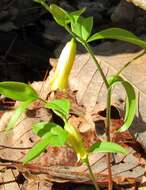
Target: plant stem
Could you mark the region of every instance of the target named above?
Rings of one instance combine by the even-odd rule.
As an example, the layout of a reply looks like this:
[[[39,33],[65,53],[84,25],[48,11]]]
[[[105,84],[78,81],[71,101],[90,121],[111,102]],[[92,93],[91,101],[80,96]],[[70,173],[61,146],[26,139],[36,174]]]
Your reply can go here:
[[[109,142],[111,141],[110,132],[111,115],[111,90],[109,87],[107,95],[107,101],[106,116],[106,133],[107,141]],[[112,180],[112,176],[111,161],[111,153],[107,153],[107,157],[108,173],[108,178],[109,176],[108,181],[108,190],[112,190],[112,185],[113,187]]]
[[[83,45],[92,58],[97,67],[105,85],[108,92],[107,95],[107,104],[106,121],[106,126],[107,130],[106,131],[107,141],[111,142],[110,141],[110,128],[111,112],[111,90],[105,75],[101,67],[96,58],[92,49],[87,42],[82,39],[75,34],[69,29],[71,28],[66,27],[66,30],[78,41]],[[109,152],[107,155],[107,162],[109,178],[108,181],[109,181],[108,186],[108,190],[112,190],[112,178],[111,161],[111,155]],[[92,172],[91,168],[89,164],[89,161],[88,158],[86,164],[89,170],[90,175],[93,182],[96,188],[96,190],[100,190],[99,189],[96,183],[95,178]]]
[[[111,113],[111,89],[109,89],[107,93],[107,102],[106,117],[106,129],[107,141],[110,141],[111,140],[110,135],[110,127]]]
[[[81,43],[82,43],[82,44],[88,52],[92,58],[98,69],[101,75],[107,89],[109,88],[109,86],[105,75],[101,67],[96,58],[92,49],[87,42],[83,40],[83,39],[79,37],[71,31],[69,27],[66,26],[66,29],[74,38],[75,39]]]
[[[134,61],[145,54],[146,52],[145,50],[137,56],[135,57],[124,65],[117,73],[116,75],[120,75],[122,71],[126,68]]]
[[[106,86],[108,92],[107,93],[107,101],[106,122],[106,133],[107,141],[111,142],[110,133],[110,129],[111,113],[111,90],[108,83],[106,78],[99,64],[98,63],[96,58],[92,50],[88,44],[85,44],[85,47],[86,49],[89,53],[97,66],[99,71]],[[108,190],[112,190],[112,185],[113,187],[112,180],[112,176],[111,161],[111,153],[107,153],[107,158],[108,174]]]
[[[89,53],[97,67],[101,75],[105,85],[107,89],[109,88],[109,84],[108,83],[105,75],[100,65],[97,60],[91,47],[85,42],[83,44],[86,49]]]
[[[84,162],[86,165],[88,169],[90,177],[94,185],[96,190],[100,190],[100,189],[97,184],[96,181],[96,180],[91,168],[88,157],[84,160]]]

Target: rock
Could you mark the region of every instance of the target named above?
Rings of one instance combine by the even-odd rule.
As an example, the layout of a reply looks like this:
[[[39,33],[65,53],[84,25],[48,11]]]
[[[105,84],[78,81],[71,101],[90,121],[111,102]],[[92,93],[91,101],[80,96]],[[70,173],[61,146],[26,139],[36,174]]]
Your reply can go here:
[[[102,3],[98,1],[99,2],[93,2],[95,1],[91,2],[85,2],[81,1],[78,6],[79,8],[86,7],[87,9],[87,13],[89,11],[93,11],[94,10],[95,11],[96,9],[96,13],[99,12],[101,12],[105,10],[105,8],[103,4],[104,3]]]
[[[17,28],[14,24],[13,22],[9,22],[1,24],[0,25],[0,31],[6,32],[11,31],[14,29],[18,29]]]
[[[136,6],[137,12],[137,16],[135,17],[133,25],[135,26],[135,28],[136,34],[140,35],[145,34],[146,30],[146,24],[145,26],[146,20],[146,11],[144,11],[144,10],[137,7]]]
[[[16,27],[21,27],[28,24],[32,23],[37,17],[38,19],[39,14],[41,14],[41,10],[34,6],[39,5],[33,2],[33,0],[27,0],[25,1],[21,0],[17,0],[13,2],[6,0],[2,0],[0,3],[0,20],[1,30],[4,31],[8,31],[12,30]],[[12,22],[12,24],[9,23]],[[15,27],[12,26],[14,25]],[[1,24],[2,22],[2,26]]]
[[[54,41],[54,43],[61,43],[59,42],[65,43],[67,40],[68,39],[70,38],[70,35],[66,32],[64,28],[56,24],[56,22],[46,21],[43,23],[45,27],[45,30],[43,34],[43,37],[50,40]]]
[[[12,9],[11,7],[7,10],[1,10],[0,13],[0,31],[10,31],[17,28],[13,21],[15,20],[17,13],[18,15],[18,11],[17,9],[13,7]]]
[[[131,23],[133,20],[135,16],[136,10],[136,9],[133,5],[128,3],[124,0],[121,0],[121,2],[119,4],[115,9],[112,15],[111,14],[111,18],[112,22],[117,23]]]
[[[21,39],[21,38],[17,36],[17,33],[13,32],[0,32],[0,42],[1,40],[0,47],[1,55],[2,55],[0,59],[0,67],[1,71],[0,78],[1,81],[10,81],[8,80],[15,81],[31,81],[42,79],[43,76],[45,71],[49,68],[48,61],[50,54],[49,50],[51,50],[51,48],[42,48],[37,45],[36,45],[28,40]],[[6,53],[12,43],[13,43],[13,45],[11,49],[12,50],[7,53]],[[49,47],[53,48],[50,43]]]
[[[70,4],[72,3],[69,4],[69,2],[65,0],[63,0],[59,2],[59,6],[60,6],[64,9],[68,11],[74,11],[74,7]]]
[[[85,7],[86,7],[86,12],[85,10],[84,16],[93,16],[94,20],[99,22],[99,20],[102,20],[102,16],[101,12],[105,10],[105,8],[102,3],[98,2],[93,2],[95,1],[91,2],[85,2],[81,1],[80,3],[79,1],[78,8],[79,9]]]
[[[146,15],[144,16],[140,16],[135,19],[136,33],[140,35],[145,33],[146,31],[146,27],[144,23],[146,23]]]

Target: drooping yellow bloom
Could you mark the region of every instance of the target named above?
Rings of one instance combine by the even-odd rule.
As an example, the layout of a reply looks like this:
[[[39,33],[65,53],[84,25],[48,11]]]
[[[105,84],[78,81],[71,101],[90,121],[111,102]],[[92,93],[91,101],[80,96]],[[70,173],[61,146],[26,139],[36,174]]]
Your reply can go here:
[[[62,90],[67,89],[68,85],[68,81],[70,72],[71,72],[72,66],[74,62],[76,53],[76,43],[74,39],[73,39],[67,43],[63,49],[59,58],[56,70],[53,78],[50,82],[51,89],[54,90],[58,90],[56,89]]]
[[[64,127],[64,128],[68,133],[68,140],[67,142],[70,147],[72,147],[75,152],[76,152],[78,161],[80,160],[85,161],[83,160],[87,159],[87,151],[83,143],[83,141],[80,134],[77,129],[72,126],[72,125],[67,122]]]

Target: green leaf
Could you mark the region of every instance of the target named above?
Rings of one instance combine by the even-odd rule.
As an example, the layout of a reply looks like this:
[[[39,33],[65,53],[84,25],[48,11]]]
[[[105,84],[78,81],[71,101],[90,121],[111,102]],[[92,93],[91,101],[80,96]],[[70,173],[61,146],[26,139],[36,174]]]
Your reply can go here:
[[[86,9],[87,8],[83,8],[79,10],[71,12],[69,12],[60,7],[55,4],[51,4],[49,8],[49,6],[46,2],[46,0],[33,0],[38,3],[39,3],[47,10],[52,14],[56,22],[60,25],[64,27],[66,27],[67,24],[71,22],[76,22],[80,16]]]
[[[29,85],[25,84],[26,83],[14,82],[0,82],[0,94],[2,94],[7,97],[15,100],[23,101],[27,101],[28,99],[35,100],[39,98],[36,91]]]
[[[68,134],[67,132],[58,125],[54,123],[49,123],[46,125],[47,124],[42,125],[40,130],[36,131],[38,133],[36,134],[41,134],[42,137],[39,142],[34,145],[33,147],[26,155],[23,159],[23,163],[25,163],[25,164],[37,157],[49,146],[53,146],[57,147],[59,146],[63,146],[67,140]],[[45,129],[44,131],[43,126],[48,128],[48,130]],[[36,126],[37,128],[37,125]]]
[[[122,132],[123,132],[128,129],[131,125],[135,116],[136,110],[136,105],[137,107],[136,101],[136,97],[134,89],[132,85],[127,81],[123,80],[120,76],[115,75],[108,77],[108,82],[110,86],[111,87],[112,87],[118,83],[121,83],[124,88],[126,92],[127,97],[125,118],[124,119],[124,123],[122,127],[117,131]]]
[[[146,48],[146,42],[138,38],[137,36],[130,32],[124,29],[116,28],[108,28],[110,29],[106,29],[101,31],[97,33],[96,33],[89,38],[88,41],[89,42],[96,40],[103,39],[114,39],[124,41],[131,43],[132,43],[139,46],[143,48]]]
[[[37,123],[32,126],[32,130],[34,134],[39,135],[37,136],[41,137],[46,134],[46,133],[50,131],[50,127],[48,127],[49,123],[47,122],[40,122],[38,123]]]
[[[84,17],[80,17],[77,21],[78,22],[72,23],[71,22],[72,31],[78,36],[82,38],[82,39],[86,41],[90,35],[93,27],[93,17],[89,17],[85,18]]]
[[[70,17],[67,11],[66,11],[60,7],[55,4],[51,4],[50,6],[47,4],[45,0],[33,0],[38,3],[39,3],[47,10],[51,13],[55,21],[60,25],[64,27],[70,22]]]
[[[89,152],[95,152],[93,153],[100,152],[104,152],[102,153],[106,152],[105,153],[109,152],[110,154],[110,152],[113,153],[118,153],[127,154],[127,152],[122,146],[118,144],[113,142],[108,142],[104,141],[102,142],[98,142],[94,144],[90,147]]]
[[[47,123],[49,122],[40,122],[38,123],[37,123],[33,125],[33,130],[32,128],[33,133],[39,136],[39,137],[43,137],[46,133],[50,132],[51,129],[52,131],[52,126],[56,125],[55,126],[58,124],[56,124],[51,122]],[[63,130],[61,126],[58,125],[60,128],[58,129],[62,131]]]
[[[60,25],[64,27],[70,22],[70,17],[67,11],[66,11],[60,7],[54,4],[51,4],[50,7],[50,11],[54,18],[56,22]]]
[[[45,105],[46,108],[52,109],[54,113],[55,113],[63,119],[63,120],[68,118],[69,114],[70,107],[70,103],[69,100],[65,99],[57,99],[50,102],[47,102]]]
[[[85,12],[86,8],[83,8],[79,9],[79,10],[68,13],[72,19],[72,22],[77,22],[77,21],[82,13]]]
[[[29,100],[21,103],[20,104],[16,109],[13,115],[8,123],[7,128],[5,129],[9,130],[13,128],[16,122],[19,118],[24,111],[25,113],[25,111],[27,108],[34,100],[30,100],[32,99]]]

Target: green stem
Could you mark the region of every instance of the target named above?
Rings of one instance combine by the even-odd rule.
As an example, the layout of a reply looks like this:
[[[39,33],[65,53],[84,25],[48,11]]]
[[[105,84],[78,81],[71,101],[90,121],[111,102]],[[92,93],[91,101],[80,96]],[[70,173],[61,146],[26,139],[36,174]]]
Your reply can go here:
[[[97,66],[99,71],[101,75],[105,85],[108,91],[107,94],[107,101],[106,122],[106,133],[107,141],[111,142],[110,133],[110,129],[111,113],[111,90],[107,81],[106,77],[103,72],[102,69],[99,64],[90,46],[86,43],[84,45],[86,49],[89,53]],[[112,177],[111,160],[111,154],[109,153],[107,153],[107,158],[108,174],[108,190],[112,190],[112,185],[113,187],[112,181]]]
[[[96,190],[100,190],[100,189],[97,184],[96,181],[96,180],[91,168],[88,157],[87,157],[85,161],[84,159],[84,162],[86,165],[88,169],[90,177],[94,185]]]
[[[134,61],[145,54],[146,52],[146,51],[143,52],[139,54],[139,55],[135,57],[124,65],[117,73],[116,75],[120,75],[122,71],[126,68]]]
[[[111,88],[109,88],[107,95],[107,102],[106,117],[106,127],[107,141],[110,141],[111,140],[110,135],[110,127],[111,113]]]
[[[96,58],[92,49],[87,42],[83,40],[83,39],[79,37],[71,31],[69,27],[66,26],[66,29],[73,37],[75,39],[81,43],[82,43],[82,44],[88,52],[92,58],[98,69],[104,82],[107,89],[109,88],[109,86],[105,75],[101,67]]]
[[[108,83],[105,75],[101,67],[96,58],[92,49],[89,45],[89,43],[88,45],[85,41],[83,44],[86,49],[89,53],[97,67],[100,73],[105,85],[107,89],[109,88],[109,84]]]
[[[71,28],[66,27],[66,30],[78,41],[83,45],[92,58],[98,69],[100,73],[106,87],[108,92],[107,99],[107,109],[106,118],[106,122],[107,132],[106,130],[107,141],[110,141],[110,124],[111,116],[110,118],[111,114],[111,90],[105,75],[101,67],[96,58],[92,49],[87,42],[82,39],[75,34],[69,29]],[[107,159],[108,171],[109,177],[108,190],[112,190],[112,178],[111,161],[111,155],[109,152],[107,155]],[[88,159],[87,158],[87,162],[86,163],[89,170],[90,175],[92,180],[95,186],[96,183],[95,178],[90,167]],[[99,189],[96,184],[96,190],[100,190]]]
[[[107,95],[107,102],[106,117],[106,133],[107,141],[109,142],[111,141],[110,132],[111,115],[111,90],[109,87]],[[107,153],[107,158],[108,172],[109,176],[108,174],[108,190],[112,190],[112,185],[113,187],[112,180],[112,176],[111,161],[111,153]]]
[[[47,103],[47,101],[41,98],[38,99],[44,103]]]

